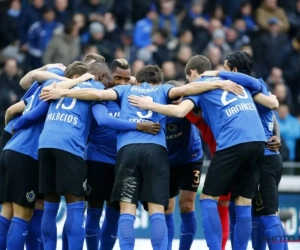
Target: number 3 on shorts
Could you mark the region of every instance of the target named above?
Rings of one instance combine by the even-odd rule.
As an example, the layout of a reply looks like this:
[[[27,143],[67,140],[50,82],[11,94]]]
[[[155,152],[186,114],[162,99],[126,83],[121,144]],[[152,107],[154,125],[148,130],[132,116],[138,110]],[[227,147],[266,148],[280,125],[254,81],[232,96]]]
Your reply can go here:
[[[148,110],[148,112],[144,115],[143,116],[142,112],[138,111],[137,113],[138,117],[148,119],[146,118],[150,118],[153,114],[153,111]],[[153,98],[149,96],[147,96],[147,100],[148,98],[150,102],[153,102]]]

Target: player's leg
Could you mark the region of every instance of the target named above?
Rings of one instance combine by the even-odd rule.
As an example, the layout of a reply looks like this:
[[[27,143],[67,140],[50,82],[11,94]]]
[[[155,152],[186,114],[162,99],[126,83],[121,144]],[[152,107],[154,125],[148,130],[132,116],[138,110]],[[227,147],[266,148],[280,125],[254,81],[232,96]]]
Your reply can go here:
[[[247,143],[240,145],[240,149],[247,153],[245,156],[244,166],[239,168],[238,175],[239,183],[237,184],[235,197],[238,197],[235,199],[236,223],[234,235],[234,249],[247,249],[248,242],[251,236],[252,226],[252,202],[259,179],[259,175],[261,167],[263,162],[264,152],[264,143],[256,142]]]
[[[234,190],[231,194],[229,203],[228,207],[230,223],[229,228],[230,226],[230,236],[231,246],[233,250],[234,235],[234,231],[236,223],[236,219],[235,204],[235,199]]]
[[[100,239],[100,246],[99,250],[112,250],[114,246],[117,239],[118,228],[118,224],[120,213],[120,206],[109,202],[111,196],[114,183],[114,164],[103,164],[102,169],[101,190],[98,194],[102,200],[106,200],[105,217],[101,228]]]
[[[175,209],[175,198],[173,195],[173,197],[169,199],[168,207],[166,211],[165,212],[165,217],[168,233],[168,246],[167,250],[172,250],[172,245],[175,233],[174,216],[173,214]]]
[[[202,161],[200,162],[195,162],[184,164],[180,169],[180,178],[181,176],[179,203],[181,219],[181,226],[180,243],[179,250],[190,249],[194,239],[197,229],[197,225],[195,213],[195,200],[198,189],[200,183],[200,179],[202,167]]]
[[[207,244],[210,250],[221,250],[222,234],[222,228],[220,218],[218,211],[217,203],[220,196],[227,193],[231,190],[235,183],[233,181],[237,170],[240,165],[241,157],[239,153],[238,146],[235,146],[222,150],[216,152],[211,162],[207,172],[202,193],[200,197],[200,203],[202,215],[202,225]]]
[[[145,144],[140,147],[144,149],[144,157],[141,164],[142,168],[142,180],[143,180],[140,197],[140,200],[148,204],[148,211],[150,216],[151,228],[151,241],[153,249],[167,249],[168,243],[168,232],[164,212],[168,207],[169,195],[169,177],[170,177],[168,156],[165,148],[159,145],[151,144]]]
[[[165,212],[165,218],[168,231],[168,250],[171,250],[175,232],[174,217],[173,212],[174,214],[175,206],[175,197],[179,194],[180,188],[180,167],[182,166],[171,166],[170,169],[169,193],[169,197],[170,197],[167,210]]]
[[[13,203],[13,216],[7,238],[7,249],[23,249],[27,238],[29,225],[36,200],[36,195],[38,192],[38,161],[28,156],[8,149],[5,153],[5,164],[7,167],[7,176],[5,200]]]
[[[4,157],[5,151],[3,151],[0,156],[0,201],[2,205],[1,213],[0,218],[0,249],[6,249],[7,235],[13,214],[12,204],[9,202],[5,202],[4,197],[5,197],[6,177],[6,170],[4,162]],[[1,136],[1,140],[3,139]]]
[[[100,219],[102,212],[104,201],[99,199],[102,191],[99,184],[103,182],[102,175],[99,171],[102,168],[101,163],[93,161],[86,161],[87,173],[87,191],[86,200],[88,204],[86,221],[85,226],[85,236],[87,248],[89,250],[98,250],[99,246],[100,232]]]
[[[61,198],[60,194],[56,194],[56,164],[54,150],[52,149],[39,149],[39,192],[44,194],[44,211],[41,224],[41,232],[42,236],[43,246],[45,250],[50,249],[56,249],[57,241],[57,235],[56,218],[60,203]]]
[[[137,169],[140,164],[140,144],[131,144],[123,147],[118,151],[117,156],[115,168],[115,181],[112,193],[111,200],[109,200],[113,203],[117,203],[116,202],[120,204],[120,215],[118,223],[118,237],[121,250],[130,250],[134,248],[135,241],[134,230],[134,225],[136,210],[136,205],[138,201],[140,186],[140,177],[138,169]]]
[[[28,234],[26,242],[26,250],[42,250],[42,242],[41,229],[41,225],[44,209],[44,199],[43,195],[38,194],[35,206],[32,217],[29,224]]]
[[[229,210],[228,208],[230,200],[230,194],[226,196],[221,196],[219,200],[218,201],[218,210],[221,222],[222,228],[222,250],[226,250],[225,249],[229,234]]]
[[[281,173],[282,166],[282,162],[281,158],[279,154],[275,155],[269,155],[264,157],[264,160],[261,173],[259,190],[261,195],[261,206],[256,206],[254,211],[261,215],[260,219],[264,230],[264,234],[267,239],[276,239],[281,238],[277,236],[283,236],[283,228],[280,220],[277,214],[278,206],[278,186],[277,181],[278,177],[278,173]],[[268,242],[268,246],[270,250],[279,250],[284,248],[284,242],[277,242],[274,245],[274,240],[272,242]]]
[[[67,215],[64,227],[65,227],[65,232],[67,236],[69,249],[80,250],[83,248],[84,238],[84,214],[85,204],[84,199],[88,187],[87,183],[87,179],[86,166],[83,158],[60,149],[55,149],[56,169],[56,193],[64,194],[66,199]]]

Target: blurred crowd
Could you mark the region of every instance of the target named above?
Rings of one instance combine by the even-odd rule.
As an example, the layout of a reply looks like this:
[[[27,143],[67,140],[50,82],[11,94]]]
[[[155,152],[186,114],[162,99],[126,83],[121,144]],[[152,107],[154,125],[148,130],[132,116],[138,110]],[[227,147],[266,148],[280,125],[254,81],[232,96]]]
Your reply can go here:
[[[271,92],[275,94],[281,103],[276,113],[285,147],[284,161],[300,161],[300,90],[299,86],[300,72],[300,0],[253,0],[249,1],[235,0],[72,0],[0,0],[0,62],[1,66],[0,85],[0,127],[3,128],[3,119],[6,109],[20,99],[25,92],[19,85],[20,78],[30,70],[49,63],[62,63],[67,65],[75,60],[80,60],[88,53],[98,53],[104,56],[109,64],[114,58],[125,58],[132,66],[133,76],[144,64],[157,64],[163,69],[165,80],[177,80],[185,82],[184,67],[189,58],[196,54],[202,54],[208,57],[212,63],[214,69],[222,70],[224,58],[233,50],[242,50],[251,54],[254,60],[253,77],[262,77],[266,82]]]

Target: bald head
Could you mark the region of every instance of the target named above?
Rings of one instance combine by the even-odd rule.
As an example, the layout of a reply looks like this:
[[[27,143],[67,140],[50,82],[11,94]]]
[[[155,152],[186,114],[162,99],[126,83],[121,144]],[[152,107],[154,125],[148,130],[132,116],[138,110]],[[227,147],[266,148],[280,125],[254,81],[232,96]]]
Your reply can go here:
[[[88,72],[91,74],[95,75],[95,80],[98,81],[102,82],[105,86],[105,87],[109,87],[111,83],[112,79],[110,71],[108,67],[104,62],[100,61],[96,61],[88,65]]]

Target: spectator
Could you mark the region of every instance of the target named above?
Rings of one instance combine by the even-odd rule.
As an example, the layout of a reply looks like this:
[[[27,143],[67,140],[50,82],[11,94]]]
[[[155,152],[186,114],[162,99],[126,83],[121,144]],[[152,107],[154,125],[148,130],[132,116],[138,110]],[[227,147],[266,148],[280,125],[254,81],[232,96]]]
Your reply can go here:
[[[86,45],[83,50],[83,54],[81,56],[78,60],[83,61],[83,59],[84,59],[86,55],[91,54],[99,54],[98,48],[96,46],[92,45]]]
[[[79,31],[80,41],[81,46],[83,47],[88,44],[88,43],[90,39],[90,35],[87,28],[86,27],[86,23],[85,16],[81,13],[77,13],[73,16],[73,20],[76,26]]]
[[[84,14],[87,21],[90,22],[102,22],[103,20],[103,16],[107,11],[107,10],[106,6],[102,3],[101,4],[101,0],[85,0],[87,1],[82,1],[78,8],[78,12],[79,12]]]
[[[153,23],[153,33],[155,33],[155,31],[163,29],[167,30],[169,35],[172,36],[176,37],[179,33],[179,23],[175,13],[175,4],[174,0],[165,0],[161,2],[160,3],[160,13]]]
[[[260,28],[264,30],[268,30],[268,20],[275,17],[279,20],[280,31],[283,32],[287,32],[289,29],[289,22],[287,18],[286,14],[283,9],[277,6],[277,0],[264,0],[260,7],[257,9],[256,16],[256,20]]]
[[[135,60],[132,64],[132,66],[131,71],[133,76],[136,76],[136,74],[141,68],[145,66],[145,63],[141,60]]]
[[[280,84],[275,85],[273,91],[277,98],[280,104],[281,103],[285,103],[290,107],[288,108],[292,109],[292,104],[293,106],[292,100],[290,95],[288,95],[288,89],[286,85],[282,83],[278,83]]]
[[[32,24],[28,32],[28,46],[29,46],[28,50],[30,61],[30,65],[32,69],[38,68],[42,66],[42,56],[56,29],[63,28],[62,24],[55,21],[55,12],[53,8],[48,7],[43,9],[43,20],[36,22]]]
[[[285,82],[282,76],[282,70],[279,68],[273,67],[275,68],[272,68],[268,77],[266,81],[266,83],[270,91],[273,92],[276,85],[281,84],[285,84]]]
[[[124,31],[121,35],[121,40],[123,45],[124,51],[125,56],[123,57],[129,62],[127,63],[131,64],[136,60],[137,56],[137,48],[133,43],[132,35],[132,31],[128,30],[126,31]],[[122,57],[117,57],[120,58]]]
[[[208,50],[212,47],[216,47],[220,49],[222,54],[221,60],[223,61],[227,55],[231,52],[231,48],[230,47],[226,42],[225,38],[225,34],[223,30],[221,29],[217,29],[219,30],[214,31],[213,35],[213,39],[212,40],[208,45],[207,50]]]
[[[178,80],[178,74],[177,74],[175,65],[173,61],[165,61],[162,65],[162,69],[164,76],[164,82],[166,82],[172,80]]]
[[[213,18],[220,20],[225,27],[231,27],[232,23],[232,20],[230,16],[228,16],[225,14],[223,9],[221,5],[217,4],[219,5],[216,5],[210,17]]]
[[[103,21],[104,27],[105,25],[105,30],[106,30],[104,38],[110,46],[110,48],[113,52],[118,46],[119,48],[121,45],[121,36],[122,31],[117,25],[115,17],[113,13],[109,12],[106,12],[104,16]]]
[[[9,95],[9,105],[11,105],[18,101],[23,95],[24,94],[24,90],[20,87],[19,83],[21,78],[19,74],[18,73],[17,61],[15,59],[11,58],[6,60],[3,72],[0,76],[0,86],[1,92],[6,90]]]
[[[243,19],[246,25],[246,29],[252,31],[257,29],[257,26],[255,21],[252,15],[252,7],[250,2],[246,1],[242,3],[240,7],[239,14],[240,18]]]
[[[67,65],[74,61],[80,54],[80,40],[78,34],[78,29],[73,21],[71,21],[65,25],[64,34],[54,36],[49,43],[45,52],[43,56],[43,60],[44,64],[54,63],[61,63]]]
[[[181,46],[178,51],[176,57],[175,62],[176,68],[176,72],[180,72],[178,77],[185,79],[186,78],[184,70],[185,68],[185,66],[188,61],[193,55],[191,48],[187,46]]]
[[[100,54],[105,57],[107,61],[110,61],[111,60],[113,55],[111,55],[110,46],[108,41],[104,39],[105,33],[105,29],[103,25],[101,23],[97,22],[94,22],[90,24],[89,28],[89,32],[91,36],[91,40],[90,40],[89,44],[96,46]]]
[[[72,13],[67,9],[68,7],[69,1],[67,0],[55,0],[56,19],[59,22],[63,24],[64,24],[72,19]]]
[[[280,127],[280,134],[286,143],[287,146],[289,150],[289,161],[294,161],[295,157],[296,147],[296,142],[300,137],[300,128],[299,123],[296,117],[292,116],[289,112],[289,106],[285,104],[281,104],[278,109],[276,113],[277,120]]]
[[[206,56],[207,56],[207,57],[210,61],[212,65],[212,67],[215,71],[216,69],[216,68],[219,64],[223,62],[222,58],[222,54],[220,48],[218,47],[213,47],[213,46],[208,48]]]
[[[300,31],[296,36],[291,42],[287,44],[279,51],[277,61],[277,66],[282,69],[283,75],[284,80],[285,79],[286,83],[290,88],[293,95],[293,98],[295,102],[297,98],[297,94],[299,90],[299,84],[298,84],[300,77],[300,69],[299,65],[300,55]]]
[[[158,30],[154,32],[153,37],[153,43],[149,48],[152,53],[152,57],[155,63],[156,63],[161,66],[164,61],[168,61],[170,58],[169,49],[168,51],[167,44],[168,32],[165,30]]]
[[[18,18],[21,12],[21,5],[19,1],[17,0],[13,0],[10,5],[10,7],[4,15],[4,16],[0,24],[0,38],[1,36],[0,45],[0,49],[1,49],[11,44],[16,42],[18,39],[17,33],[18,29]]]
[[[193,51],[196,51],[197,45],[197,40],[196,42],[194,38],[193,40],[193,35],[191,31],[189,30],[182,30],[180,33],[179,42],[177,47],[177,51],[182,45],[191,47]]]
[[[33,0],[32,3],[24,7],[22,10],[18,20],[18,34],[22,51],[27,51],[28,49],[27,43],[28,41],[28,33],[27,33],[31,25],[34,23],[42,20],[44,3],[44,0]]]
[[[259,61],[262,68],[263,76],[264,77],[266,77],[269,73],[271,69],[275,66],[278,55],[277,53],[287,42],[287,38],[286,34],[280,32],[279,20],[276,18],[271,18],[268,22],[268,32],[262,35],[260,39],[260,49],[259,54],[260,56]]]
[[[297,0],[296,5],[296,6],[295,10],[294,10],[288,14],[288,19],[290,23],[290,33],[292,37],[295,36],[300,29],[300,0]]]
[[[153,25],[153,21],[156,17],[157,13],[156,14],[156,9],[152,6],[147,12],[146,17],[137,22],[134,29],[134,43],[138,48],[142,48],[146,47],[151,44],[151,37]]]

